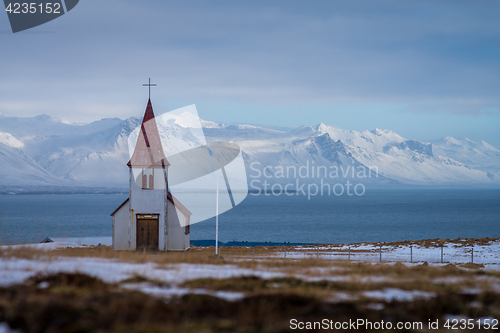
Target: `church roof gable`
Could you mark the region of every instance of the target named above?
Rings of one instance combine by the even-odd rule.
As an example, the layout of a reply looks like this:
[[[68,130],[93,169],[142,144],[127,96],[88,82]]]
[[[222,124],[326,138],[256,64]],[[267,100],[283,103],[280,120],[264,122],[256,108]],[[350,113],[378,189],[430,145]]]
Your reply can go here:
[[[129,200],[129,198],[127,198],[123,203],[110,214],[110,216],[114,216]]]
[[[191,216],[192,214],[178,199],[171,194],[171,192],[168,192],[168,200],[173,203],[176,208],[177,208],[183,213],[187,216]]]
[[[153,110],[151,100],[148,100],[147,106],[140,129],[136,145],[134,151],[130,160],[127,164],[128,166],[133,168],[158,167],[166,167],[170,165],[164,153]]]

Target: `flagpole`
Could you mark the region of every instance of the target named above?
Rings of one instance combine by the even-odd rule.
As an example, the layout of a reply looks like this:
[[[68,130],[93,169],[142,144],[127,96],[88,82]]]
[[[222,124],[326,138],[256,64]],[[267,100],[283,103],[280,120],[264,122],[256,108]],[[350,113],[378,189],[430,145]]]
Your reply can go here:
[[[219,197],[219,193],[218,178],[219,180],[218,171],[217,173],[217,177],[216,196],[216,237],[215,254],[218,255],[218,209]]]

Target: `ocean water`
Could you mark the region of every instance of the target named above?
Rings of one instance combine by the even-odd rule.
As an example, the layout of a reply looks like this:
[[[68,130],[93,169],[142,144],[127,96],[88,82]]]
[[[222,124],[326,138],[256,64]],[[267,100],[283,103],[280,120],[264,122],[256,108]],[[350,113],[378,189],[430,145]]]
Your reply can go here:
[[[128,195],[84,194],[41,194],[39,195],[0,195],[0,243],[5,244],[33,243],[41,241],[47,237],[69,237],[112,236],[112,218],[110,214],[126,199]]]
[[[219,239],[224,242],[230,241],[332,243],[351,243],[369,241],[392,241],[437,238],[461,238],[500,237],[500,190],[422,189],[406,190],[368,190],[364,196],[317,196],[308,200],[306,196],[249,195],[239,206],[219,216]],[[39,242],[46,237],[78,237],[111,236],[112,228],[110,213],[127,198],[123,195],[83,194],[62,194],[58,195],[0,195],[0,243],[7,244]],[[215,218],[191,226],[191,239],[215,239]]]

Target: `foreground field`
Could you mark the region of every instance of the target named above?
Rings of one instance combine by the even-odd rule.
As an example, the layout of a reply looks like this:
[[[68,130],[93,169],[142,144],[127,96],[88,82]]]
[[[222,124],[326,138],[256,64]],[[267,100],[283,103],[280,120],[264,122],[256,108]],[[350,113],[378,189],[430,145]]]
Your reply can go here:
[[[255,252],[250,248],[224,248],[222,259],[212,257],[214,248],[193,248],[185,253],[114,252],[107,247],[82,247],[65,244],[0,247],[0,324],[0,331],[19,330],[25,332],[283,332],[301,328],[365,331],[390,331],[399,328],[408,331],[429,330],[429,324],[434,332],[464,327],[469,331],[498,330],[500,314],[499,239],[461,241],[428,241],[392,244],[361,244],[351,246],[350,251],[355,260],[343,260],[338,257],[348,255],[349,248],[341,246],[287,248],[279,247],[258,248]],[[407,262],[380,260],[379,247],[383,245],[385,258],[398,258],[399,252],[406,255],[408,246],[415,247],[415,253],[426,250],[435,252],[440,247],[446,247],[449,260],[441,264],[424,261]],[[477,263],[466,262],[467,249],[474,245]]]

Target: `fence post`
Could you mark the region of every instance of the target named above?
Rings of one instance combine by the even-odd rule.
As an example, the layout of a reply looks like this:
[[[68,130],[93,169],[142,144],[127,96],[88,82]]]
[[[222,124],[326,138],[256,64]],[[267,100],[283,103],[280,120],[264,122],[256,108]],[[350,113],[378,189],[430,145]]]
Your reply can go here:
[[[319,259],[319,247],[317,247],[317,259]]]
[[[441,263],[445,262],[443,260],[443,250],[444,246],[442,244],[441,249]]]
[[[472,246],[471,261],[471,263],[474,263],[474,246]]]
[[[379,249],[380,253],[380,264],[382,261],[382,246],[380,246],[380,251]]]
[[[349,246],[348,259],[350,262],[351,258],[350,260],[351,255],[351,249]]]
[[[284,256],[286,259],[287,252],[286,245],[284,248]]]
[[[253,247],[253,258],[255,258],[255,247]]]
[[[412,263],[412,245],[410,245],[410,263]]]

